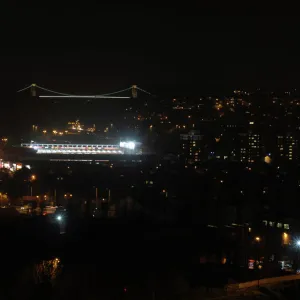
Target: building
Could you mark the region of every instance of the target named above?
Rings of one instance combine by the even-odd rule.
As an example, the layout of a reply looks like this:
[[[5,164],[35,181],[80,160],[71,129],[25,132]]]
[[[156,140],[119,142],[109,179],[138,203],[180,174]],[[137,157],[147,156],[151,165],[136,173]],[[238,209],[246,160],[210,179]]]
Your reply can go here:
[[[68,122],[68,130],[80,132],[84,130],[84,125],[79,122],[79,120],[74,121],[76,122]]]
[[[180,143],[181,155],[187,164],[188,163],[192,164],[196,162],[200,161],[201,151],[201,146],[203,138],[203,135],[200,135],[199,131],[196,131],[192,130],[187,133],[183,134],[180,134]]]
[[[120,144],[80,144],[58,143],[47,144],[43,143],[22,143],[20,147],[34,150],[38,154],[51,154],[78,155],[87,154],[91,155],[96,154],[112,154],[110,155],[116,154],[120,155],[121,154],[137,154],[136,143],[134,142],[120,142]]]
[[[277,141],[277,155],[279,160],[284,161],[284,160],[293,161],[298,160],[298,142],[294,135],[291,133],[286,133],[288,134],[281,135],[277,135],[276,139]]]
[[[237,138],[237,142],[234,149],[235,157],[238,160],[245,163],[253,163],[262,160],[264,156],[263,155],[263,147],[262,143],[261,136],[260,134],[250,131],[247,133],[242,133],[238,134]]]

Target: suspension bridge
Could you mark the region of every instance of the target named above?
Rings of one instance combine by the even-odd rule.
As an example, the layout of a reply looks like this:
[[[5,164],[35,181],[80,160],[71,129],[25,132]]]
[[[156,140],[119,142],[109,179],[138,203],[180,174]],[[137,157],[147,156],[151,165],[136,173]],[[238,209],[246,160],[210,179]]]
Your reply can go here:
[[[73,99],[71,98],[84,99],[118,99],[122,99],[137,98],[138,94],[138,91],[153,96],[151,93],[143,89],[142,89],[136,85],[133,85],[125,89],[109,93],[97,95],[79,95],[63,93],[45,88],[33,83],[33,84],[30,85],[17,91],[18,94],[27,90],[30,90],[31,96],[36,97],[37,95],[37,90],[40,90],[51,94],[49,95],[40,95],[37,97],[42,98],[57,98],[61,99],[66,98]],[[125,92],[130,92],[132,96],[120,96],[118,95]]]

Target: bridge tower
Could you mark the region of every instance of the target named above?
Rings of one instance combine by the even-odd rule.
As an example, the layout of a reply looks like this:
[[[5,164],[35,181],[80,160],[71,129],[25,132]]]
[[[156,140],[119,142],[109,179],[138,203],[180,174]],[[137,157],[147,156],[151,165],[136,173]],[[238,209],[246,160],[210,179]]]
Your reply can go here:
[[[36,97],[36,84],[32,84],[31,87],[31,95],[32,97]]]
[[[132,98],[137,98],[137,85],[132,85]]]

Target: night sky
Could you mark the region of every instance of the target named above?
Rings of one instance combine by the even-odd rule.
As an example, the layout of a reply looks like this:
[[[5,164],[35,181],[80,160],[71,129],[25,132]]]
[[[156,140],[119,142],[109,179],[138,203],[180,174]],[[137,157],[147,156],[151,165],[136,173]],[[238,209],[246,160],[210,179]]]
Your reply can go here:
[[[1,104],[10,106],[5,101],[9,99],[11,105],[16,100],[15,91],[34,82],[45,87],[68,93],[104,93],[125,88],[133,84],[137,85],[156,94],[171,97],[178,95],[196,96],[206,94],[217,94],[231,91],[235,88],[253,89],[257,87],[272,89],[277,87],[292,88],[300,86],[299,22],[296,17],[286,16],[268,16],[218,15],[216,10],[198,6],[186,8],[166,5],[162,6],[133,5],[127,3],[100,4],[95,8],[82,7],[78,9],[67,5],[59,7],[11,7],[4,16],[1,37]]]

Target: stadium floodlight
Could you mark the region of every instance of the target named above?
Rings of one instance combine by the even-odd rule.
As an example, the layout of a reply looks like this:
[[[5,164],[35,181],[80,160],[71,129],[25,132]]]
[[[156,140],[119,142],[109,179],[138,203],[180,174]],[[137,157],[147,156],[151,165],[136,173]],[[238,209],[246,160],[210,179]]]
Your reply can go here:
[[[120,147],[122,148],[131,149],[129,150],[134,150],[135,148],[135,143],[133,142],[120,142]]]

